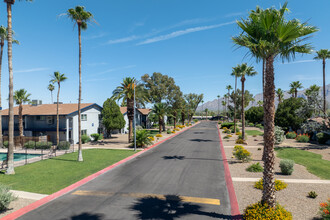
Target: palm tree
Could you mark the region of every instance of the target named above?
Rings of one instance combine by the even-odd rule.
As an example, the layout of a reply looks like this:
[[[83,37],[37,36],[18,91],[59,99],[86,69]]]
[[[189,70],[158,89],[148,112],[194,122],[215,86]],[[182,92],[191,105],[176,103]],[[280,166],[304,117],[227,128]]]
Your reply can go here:
[[[83,161],[82,153],[81,138],[81,30],[87,30],[87,23],[93,19],[93,17],[92,13],[84,10],[86,9],[82,6],[77,6],[74,8],[72,8],[67,11],[67,15],[76,25],[77,23],[78,30],[79,50],[79,88],[78,109],[78,128],[79,142],[78,157],[78,161]]]
[[[224,114],[227,115],[227,111],[226,108],[227,102],[226,101],[222,101],[222,105],[224,108]]]
[[[8,53],[7,57],[8,57],[9,82],[9,114],[8,135],[8,140],[7,167],[6,174],[15,174],[14,167],[14,112],[13,107],[14,109],[13,102],[14,104],[13,91],[13,75],[12,54],[12,46],[13,42],[12,31],[12,6],[15,2],[15,0],[4,0],[4,1],[7,5],[7,42],[8,48],[7,46]],[[28,1],[33,1],[31,0],[25,0]]]
[[[282,89],[280,88],[279,87],[276,91],[276,95],[278,98],[279,103],[282,103],[284,97],[284,93]]]
[[[276,204],[275,194],[274,171],[275,160],[274,147],[274,132],[275,102],[274,66],[274,60],[279,56],[284,60],[288,60],[295,57],[296,53],[311,53],[312,49],[309,43],[303,45],[303,41],[311,34],[319,30],[316,27],[303,23],[296,19],[289,20],[285,19],[285,12],[288,12],[286,2],[281,9],[269,8],[264,10],[259,8],[255,11],[251,11],[248,18],[241,21],[237,21],[238,26],[242,29],[242,33],[238,36],[232,38],[235,44],[240,47],[248,48],[251,55],[257,58],[262,58],[266,60],[265,81],[264,102],[264,149],[265,153],[263,179],[264,180],[262,201],[274,208]]]
[[[317,54],[318,55],[313,58],[317,60],[322,60],[323,66],[323,110],[325,116],[326,114],[326,96],[325,79],[325,71],[326,59],[329,59],[330,57],[330,51],[327,49],[322,49],[318,51],[316,51]]]
[[[302,89],[303,88],[302,84],[298,81],[295,81],[291,83],[290,86],[291,90],[290,88],[290,92],[293,91],[294,97],[295,98],[297,98],[297,95],[298,89]]]
[[[53,94],[52,93],[55,88],[54,85],[50,84],[49,84],[47,88],[51,93],[51,104],[53,104]]]
[[[252,66],[248,66],[247,63],[243,63],[243,64],[237,66],[239,74],[237,74],[241,77],[242,89],[242,101],[241,105],[242,109],[241,108],[242,120],[242,135],[243,141],[245,138],[245,110],[244,112],[245,107],[244,102],[245,104],[244,95],[245,87],[245,83],[246,79],[245,76],[253,76],[257,74],[257,73]]]
[[[219,117],[220,102],[219,104],[220,95],[217,95],[218,101],[218,112],[217,113]]]
[[[30,101],[29,96],[32,94],[27,94],[27,91],[24,89],[19,89],[21,90],[16,90],[14,93],[14,98],[16,105],[19,105],[19,133],[21,146],[23,146],[23,104]]]
[[[231,85],[227,85],[226,88],[228,90],[227,97],[227,102],[226,100],[227,104],[227,108],[228,110],[229,103],[230,90],[232,90],[233,89]],[[227,118],[228,116],[228,111],[227,112]]]
[[[224,96],[224,101],[226,104],[224,107],[225,113],[224,111],[225,115],[225,117],[226,115],[228,120],[229,106],[229,96],[230,95],[226,94]]]
[[[240,77],[239,66],[234,67],[231,69],[233,69],[231,75],[232,76],[236,77],[235,78],[235,85],[234,100],[234,128],[236,131],[236,106],[237,90],[237,78]]]
[[[144,103],[148,101],[146,92],[145,91],[142,84],[138,84],[135,78],[127,77],[126,76],[121,84],[121,85],[116,88],[113,92],[113,94],[112,99],[116,100],[120,100],[121,99],[123,103],[127,106],[127,114],[129,122],[129,129],[128,142],[131,143],[132,141],[133,134],[133,130],[134,108],[135,104],[134,103],[134,89],[136,90],[135,93],[135,97],[136,103],[139,103],[144,106]]]
[[[57,135],[56,142],[58,147],[59,143],[59,100],[60,88],[61,82],[65,81],[67,78],[64,74],[60,74],[58,71],[53,73],[55,74],[53,75],[51,80],[49,81],[53,84],[49,84],[51,85],[56,83],[58,84],[57,101]]]
[[[159,133],[163,132],[162,131],[162,127],[165,117],[169,111],[169,110],[168,106],[164,103],[157,103],[153,106],[152,111],[152,112],[155,117],[158,121],[159,127]]]

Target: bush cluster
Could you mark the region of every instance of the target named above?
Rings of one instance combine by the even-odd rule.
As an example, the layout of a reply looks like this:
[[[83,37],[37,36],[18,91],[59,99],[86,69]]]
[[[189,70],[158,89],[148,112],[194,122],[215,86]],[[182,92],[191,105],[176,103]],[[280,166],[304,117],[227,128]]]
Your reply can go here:
[[[284,182],[280,180],[275,179],[275,190],[278,191],[279,191],[286,188],[287,186],[288,185]],[[260,181],[255,182],[254,188],[255,187],[257,189],[263,190],[263,179],[258,180]]]
[[[280,166],[279,164],[281,171],[281,173],[285,175],[291,175],[294,169],[294,164],[295,164],[293,160],[285,159],[280,161]]]
[[[275,140],[275,144],[279,144],[283,142],[285,138],[284,132],[285,133],[279,126],[275,126],[275,131],[274,133],[275,137],[274,135]]]
[[[328,220],[330,219],[330,199],[328,199],[328,202],[320,203],[320,213],[323,218],[323,219]]]
[[[136,146],[139,147],[144,147],[152,143],[150,138],[151,136],[149,131],[145,130],[137,130],[136,133]]]
[[[151,136],[148,138],[152,141],[154,141],[156,139],[152,136]]]
[[[158,138],[163,137],[161,134],[156,134],[155,136]]]
[[[296,138],[296,141],[300,142],[305,143],[309,142],[310,138],[311,137],[307,134],[300,134],[302,135],[298,135]]]
[[[57,147],[58,150],[68,150],[70,147],[70,142],[66,141],[60,141]]]
[[[102,134],[94,133],[92,134],[91,135],[92,139],[93,137],[93,141],[103,140],[101,139],[103,139],[103,135]]]
[[[261,125],[263,124],[256,124],[255,127],[256,127],[263,130],[265,128]]]
[[[82,135],[81,138],[82,144],[84,144],[91,141],[90,137],[87,135]]]
[[[234,126],[233,126],[230,128],[231,132],[231,133],[235,133],[240,132],[239,128],[237,126],[235,131]]]
[[[330,139],[330,135],[326,133],[321,132],[316,134],[317,140],[319,144],[324,144]]]
[[[24,148],[30,149],[34,149],[36,146],[36,142],[34,141],[29,141],[24,144]]]
[[[259,162],[251,165],[247,168],[246,167],[246,171],[251,172],[263,172],[264,169],[263,168],[260,164]]]
[[[244,148],[244,147],[240,145],[237,145],[234,147],[233,154],[237,160],[239,160],[243,162],[249,162],[247,161],[251,160],[251,153]]]
[[[243,215],[243,219],[247,220],[264,219],[279,219],[292,220],[292,214],[286,210],[281,205],[277,204],[275,208],[269,207],[267,203],[259,202],[248,206],[244,211]]]
[[[242,139],[238,139],[234,142],[237,144],[246,144],[246,142]]]
[[[17,199],[17,197],[16,197],[10,192],[10,188],[7,186],[0,183],[0,211],[4,211],[7,210],[11,202]]]
[[[254,125],[254,123],[248,123],[249,128],[250,127],[253,127]]]
[[[224,129],[225,126],[227,129],[231,127],[232,126],[234,126],[234,122],[225,122],[221,124],[221,129]]]
[[[4,141],[3,144],[4,147],[7,148],[8,148],[9,142],[8,141]]]
[[[286,134],[286,138],[289,139],[295,139],[297,137],[297,133],[295,132],[287,132]]]
[[[171,129],[167,129],[167,134],[171,134]]]
[[[51,142],[36,142],[36,149],[50,149],[53,145],[53,143]]]

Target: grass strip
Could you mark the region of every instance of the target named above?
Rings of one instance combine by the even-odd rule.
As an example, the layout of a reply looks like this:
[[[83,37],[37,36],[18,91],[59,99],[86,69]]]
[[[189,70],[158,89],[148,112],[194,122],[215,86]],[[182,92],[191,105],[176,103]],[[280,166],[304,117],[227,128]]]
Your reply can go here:
[[[260,136],[258,135],[263,135],[263,132],[261,132],[257,130],[245,130],[245,132],[247,135],[251,135],[251,136],[255,135]]]
[[[279,158],[286,159],[290,159],[294,161],[298,164],[305,166],[309,172],[323,179],[325,179],[329,180],[330,178],[330,161],[322,159],[322,155],[314,153],[299,149],[291,148],[276,148],[277,155]]]
[[[83,154],[84,162],[77,162],[77,152],[63,155],[58,157],[37,162],[15,168],[15,175],[5,175],[4,172],[0,173],[0,182],[11,187],[11,189],[44,194],[51,194],[60,190],[86,177],[123,159],[135,153],[134,151],[126,150],[95,149],[90,149],[86,150],[83,150]]]

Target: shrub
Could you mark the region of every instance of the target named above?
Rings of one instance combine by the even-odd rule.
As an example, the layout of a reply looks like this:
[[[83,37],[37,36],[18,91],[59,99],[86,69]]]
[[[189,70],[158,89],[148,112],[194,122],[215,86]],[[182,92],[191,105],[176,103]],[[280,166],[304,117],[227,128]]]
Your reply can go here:
[[[230,134],[232,133],[231,130],[227,129],[225,132],[225,133]]]
[[[167,129],[167,134],[171,134],[171,130],[169,129]]]
[[[233,154],[237,160],[239,160],[243,162],[248,162],[251,158],[251,153],[244,148],[243,146],[238,145],[237,144],[234,148]]]
[[[277,204],[275,208],[269,207],[267,203],[259,202],[248,206],[244,211],[243,215],[243,219],[247,220],[264,219],[279,219],[292,220],[292,214],[284,209],[281,205]]]
[[[174,130],[170,133],[175,133],[175,130]]]
[[[9,142],[8,141],[4,141],[3,144],[4,147],[7,148],[8,148]]]
[[[309,142],[310,138],[308,134],[300,134],[302,135],[298,135],[296,138],[296,141],[300,142],[305,143]]]
[[[241,133],[238,135],[238,139],[243,139],[243,137]],[[246,134],[244,139],[247,139],[247,135]]]
[[[284,132],[285,133],[280,127],[276,126],[275,127],[274,137],[275,139],[275,144],[279,144],[283,142],[285,138]]]
[[[233,126],[230,130],[231,130],[231,133],[241,132],[240,131],[238,127],[236,127],[236,132]]]
[[[152,143],[150,138],[148,137],[151,137],[150,132],[146,130],[137,130],[136,133],[136,146],[139,147],[144,147]]]
[[[84,144],[91,141],[90,137],[87,135],[82,135],[81,138],[82,144]]]
[[[257,135],[253,135],[253,137],[257,137]]]
[[[10,188],[7,186],[0,183],[0,211],[4,211],[7,210],[11,202],[17,199],[18,198],[14,196],[13,193],[10,192]]]
[[[295,139],[297,136],[296,132],[287,132],[286,137],[288,139]]]
[[[238,139],[234,142],[237,144],[246,144],[246,142],[242,139]]]
[[[96,133],[94,133],[90,135],[93,139],[93,141],[98,141],[100,137],[100,134]]]
[[[311,198],[315,199],[318,195],[315,191],[311,191],[308,193],[308,197]]]
[[[156,134],[155,136],[158,138],[163,137],[161,134]]]
[[[286,188],[287,186],[288,185],[284,182],[280,180],[275,179],[275,190],[278,191],[279,191]],[[263,179],[258,180],[260,181],[255,182],[255,183],[254,187],[258,189],[263,190]]]
[[[254,125],[254,123],[248,123],[249,128],[250,127],[253,127]]]
[[[243,133],[240,132],[236,132],[236,135],[241,135]]]
[[[154,141],[156,139],[152,136],[151,136],[148,138],[152,141]]]
[[[60,141],[58,145],[57,144],[57,149],[60,150],[68,150],[70,147],[70,142],[66,141]]]
[[[251,172],[263,172],[264,169],[263,168],[260,164],[259,162],[251,165],[247,168],[246,167],[246,171]]]
[[[259,151],[263,149],[259,148],[257,150]]]
[[[324,144],[330,139],[330,135],[322,132],[316,134],[317,140],[319,144]]]
[[[225,136],[232,137],[232,136],[233,135],[229,134]]]
[[[53,145],[53,143],[51,142],[36,142],[36,149],[50,149]]]
[[[192,120],[196,123],[198,122],[198,119],[196,119]]]
[[[225,128],[223,127],[229,128],[234,125],[234,122],[225,122],[221,124],[221,129]]]
[[[104,137],[102,133],[99,135],[99,139],[97,140],[103,140],[104,138]]]
[[[328,220],[330,219],[330,199],[328,199],[328,202],[320,203],[320,213],[323,218],[323,219]]]
[[[261,123],[263,121],[264,115],[264,110],[262,106],[258,107],[252,107],[245,111],[245,119],[252,123],[252,124]],[[254,126],[253,124],[252,126]]]
[[[280,161],[280,166],[279,164],[281,171],[281,173],[285,175],[291,175],[294,169],[294,164],[295,164],[293,160],[285,159]]]
[[[258,124],[254,127],[256,127],[263,130],[265,128],[261,125],[263,124]]]
[[[24,148],[30,149],[34,149],[36,145],[36,142],[34,141],[29,141],[24,144]]]
[[[227,135],[223,137],[225,138],[223,139],[229,139],[228,135]]]

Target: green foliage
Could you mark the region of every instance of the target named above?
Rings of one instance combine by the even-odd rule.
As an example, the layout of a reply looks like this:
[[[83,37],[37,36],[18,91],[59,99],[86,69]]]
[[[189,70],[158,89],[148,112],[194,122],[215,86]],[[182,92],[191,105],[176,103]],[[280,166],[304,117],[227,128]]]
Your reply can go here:
[[[243,139],[243,137],[241,133],[238,135],[238,139]],[[244,138],[246,141],[247,137],[247,136],[246,133]]]
[[[256,124],[256,126],[254,127],[256,127],[263,130],[265,128],[261,125],[263,124]]]
[[[288,139],[295,139],[297,136],[296,132],[287,132],[286,137]]]
[[[149,131],[145,130],[137,130],[136,133],[136,146],[139,147],[146,147],[146,146],[151,144],[152,143],[149,137],[153,137],[152,136]]]
[[[279,164],[281,171],[281,173],[285,175],[291,175],[294,169],[294,164],[295,164],[293,160],[285,159],[280,161],[280,166]]]
[[[97,133],[94,133],[90,135],[93,139],[93,141],[97,141],[100,140],[101,136],[101,135]]]
[[[53,145],[53,143],[51,142],[36,142],[36,149],[50,149]]]
[[[18,198],[14,196],[13,193],[10,192],[10,188],[7,186],[0,183],[0,211],[4,211],[7,210],[11,202],[17,199]]]
[[[234,127],[233,125],[230,129],[232,134],[233,133],[240,132],[239,128],[237,126],[235,131]]]
[[[124,128],[125,124],[124,116],[123,115],[120,110],[120,108],[113,99],[109,99],[109,98],[103,103],[102,116],[102,122],[106,129],[108,134],[111,134],[111,131]]]
[[[245,169],[249,172],[263,172],[264,169],[263,168],[260,164],[259,162],[251,165],[247,168]]]
[[[286,188],[287,186],[288,185],[284,182],[280,180],[275,179],[275,191],[279,191]],[[254,188],[255,187],[257,189],[263,190],[263,181],[262,177],[259,181],[255,182]]]
[[[324,220],[330,220],[330,199],[329,197],[328,202],[320,203],[320,213],[323,219]]]
[[[82,144],[84,144],[91,141],[90,137],[87,135],[82,135],[81,138]]]
[[[292,220],[292,214],[284,209],[283,207],[278,204],[277,204],[275,208],[270,207],[267,203],[259,202],[248,206],[244,211],[243,215],[243,219],[247,220],[266,219],[271,219],[288,220]]]
[[[310,138],[308,134],[300,134],[302,135],[298,135],[296,138],[296,141],[299,142],[305,143],[309,142]]]
[[[276,126],[275,127],[274,137],[275,139],[275,144],[279,144],[283,142],[285,138],[284,132],[285,133],[280,127]]]
[[[192,120],[196,123],[198,122],[198,119],[196,119]]]
[[[315,199],[318,195],[315,191],[311,191],[309,192],[308,193],[308,197],[311,198]]]
[[[263,134],[264,133],[257,130],[245,130],[245,133],[248,135],[252,135],[254,137],[258,136],[262,136]]]
[[[24,148],[30,149],[34,149],[36,146],[36,142],[34,141],[29,141],[24,144]]]
[[[250,125],[248,126],[255,126],[253,125],[257,123],[259,124],[263,122],[264,112],[263,107],[259,106],[261,107],[252,107],[245,111],[245,119],[250,122],[253,122],[248,124]]]
[[[230,128],[233,126],[234,126],[234,122],[225,122],[221,124],[221,129],[224,129],[225,127],[229,129]]]
[[[167,134],[171,134],[171,129],[167,129]]]
[[[317,140],[319,144],[324,144],[330,139],[330,135],[326,133],[321,132],[316,134]]]
[[[246,142],[242,139],[238,139],[234,142],[237,144],[246,144]]]
[[[3,145],[6,149],[7,147],[8,149],[9,143],[8,141],[4,141],[3,144]]]
[[[279,126],[286,130],[290,130],[288,129],[290,128],[294,130],[298,130],[301,127],[302,123],[306,121],[311,115],[311,111],[303,115],[298,115],[296,111],[302,107],[303,107],[304,102],[303,98],[290,98],[288,99],[283,100],[283,102],[279,104],[275,114],[275,125]]]
[[[241,115],[242,103],[242,91],[239,89],[237,89],[236,106],[236,112],[238,119]],[[253,94],[252,94],[247,90],[245,90],[244,93],[244,107],[247,107],[252,100],[254,100],[253,98]],[[234,103],[233,104],[228,106],[230,115],[233,115],[234,108],[235,92],[233,91],[230,95],[230,103]]]
[[[251,160],[251,153],[244,148],[243,146],[237,145],[234,147],[233,154],[237,160],[239,160],[243,162],[249,162],[247,161]]]
[[[68,150],[70,147],[70,142],[66,141],[60,141],[57,147],[58,150]]]

